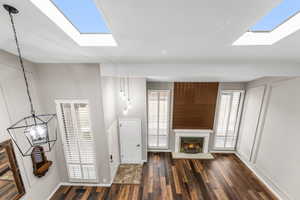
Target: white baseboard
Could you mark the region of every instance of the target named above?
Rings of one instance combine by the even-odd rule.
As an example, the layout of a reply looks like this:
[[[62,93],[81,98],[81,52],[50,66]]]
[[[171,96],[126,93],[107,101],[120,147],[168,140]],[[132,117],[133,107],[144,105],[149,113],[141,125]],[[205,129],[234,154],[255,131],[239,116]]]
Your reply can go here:
[[[111,180],[110,184],[113,184],[114,179],[117,173],[118,169],[120,165],[120,163],[118,163],[117,166],[114,171],[112,175],[111,173]]]
[[[61,185],[61,183],[58,183],[56,187],[55,187],[53,191],[52,191],[47,199],[48,200],[50,200],[52,197],[60,187]]]
[[[271,192],[280,200],[290,200],[290,198],[279,189],[270,178],[264,175],[254,166],[250,163],[245,160],[237,151],[235,154],[256,176]]]
[[[61,184],[61,186],[87,186],[102,187],[110,187],[111,185],[110,183],[106,184],[102,184],[86,183],[77,183],[67,182],[63,182],[59,184]]]

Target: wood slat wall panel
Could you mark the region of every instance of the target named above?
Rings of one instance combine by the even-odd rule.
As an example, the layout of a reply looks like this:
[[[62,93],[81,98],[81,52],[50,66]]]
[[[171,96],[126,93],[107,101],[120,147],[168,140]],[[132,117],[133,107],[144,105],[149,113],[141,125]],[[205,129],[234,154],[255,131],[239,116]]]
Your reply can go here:
[[[173,119],[173,129],[213,129],[214,120],[216,103],[218,92],[218,83],[194,83],[176,82],[174,85],[174,96]]]

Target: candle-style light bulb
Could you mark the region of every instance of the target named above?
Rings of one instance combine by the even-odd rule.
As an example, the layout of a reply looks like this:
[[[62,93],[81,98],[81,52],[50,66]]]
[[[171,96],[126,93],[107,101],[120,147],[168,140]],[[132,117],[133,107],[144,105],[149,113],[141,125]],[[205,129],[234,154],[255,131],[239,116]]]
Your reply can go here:
[[[122,98],[124,94],[124,92],[121,88],[120,93],[120,97]]]
[[[121,98],[124,102],[126,99],[126,95],[124,91],[123,94],[121,97]]]
[[[132,104],[130,98],[128,98],[127,101],[127,105],[128,109],[131,109],[132,108]]]
[[[123,110],[123,114],[126,115],[128,114],[128,108],[126,106]]]
[[[36,125],[34,126],[33,126],[26,128],[25,133],[27,137],[31,142],[34,145],[38,145],[47,142],[47,138],[48,130],[46,126],[44,125]]]

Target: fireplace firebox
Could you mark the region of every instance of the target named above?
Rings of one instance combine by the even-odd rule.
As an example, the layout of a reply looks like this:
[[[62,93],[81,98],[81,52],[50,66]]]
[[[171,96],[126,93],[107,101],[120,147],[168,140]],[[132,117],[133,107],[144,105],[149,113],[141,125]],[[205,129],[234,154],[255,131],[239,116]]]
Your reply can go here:
[[[181,137],[180,140],[180,152],[184,153],[193,154],[199,153],[203,153],[203,149],[204,139],[203,137]]]

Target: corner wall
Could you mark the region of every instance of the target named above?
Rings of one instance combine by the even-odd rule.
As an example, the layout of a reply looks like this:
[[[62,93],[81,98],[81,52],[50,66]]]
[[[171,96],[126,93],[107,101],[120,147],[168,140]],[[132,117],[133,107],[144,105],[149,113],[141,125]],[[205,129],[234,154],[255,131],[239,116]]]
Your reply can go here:
[[[300,127],[299,118],[300,120],[300,109],[299,105],[300,99],[300,94],[299,90],[300,82],[300,78],[278,78],[265,78],[250,82],[247,86],[247,91],[253,88],[264,87],[265,91],[262,104],[256,106],[261,106],[260,116],[255,128],[253,144],[250,144],[252,153],[250,157],[245,156],[241,151],[246,143],[240,143],[249,133],[246,135],[241,134],[239,140],[240,144],[239,145],[238,154],[241,158],[281,199],[288,200],[294,200],[299,199],[300,194],[299,187],[300,172],[299,174],[300,158],[298,155],[300,151],[299,140],[300,142],[300,135],[298,134]],[[246,98],[258,98],[254,93],[248,93]],[[243,123],[251,123],[251,116]],[[249,106],[245,105],[245,110]]]
[[[128,112],[127,116],[123,114],[124,102],[119,96],[119,92],[117,92],[116,96],[117,102],[117,113],[119,118],[136,118],[141,119],[142,123],[142,160],[147,160],[147,114],[146,93],[146,79],[144,78],[137,78],[131,77],[130,79],[129,77],[130,92],[132,107]],[[119,84],[120,82],[118,77],[116,81],[117,90],[115,91],[119,91]]]
[[[104,121],[105,126],[105,130],[109,129],[114,122],[118,119],[117,114],[116,101],[117,97],[118,89],[116,85],[116,78],[112,77],[101,77],[102,95],[103,101]]]
[[[39,91],[41,95],[41,99],[47,112],[56,113],[55,99],[68,99],[72,98],[81,99],[88,99],[90,105],[91,123],[95,141],[96,160],[96,164],[98,168],[99,184],[110,184],[110,176],[109,157],[107,141],[107,135],[105,131],[105,127],[103,110],[101,80],[100,69],[98,64],[38,64],[36,70],[38,75]],[[56,154],[59,165],[59,169],[60,177],[62,182],[68,182],[68,175],[66,167],[62,144],[61,141],[61,136],[59,135]]]
[[[146,78],[130,77],[129,76],[130,97],[133,108],[129,109],[127,116],[123,114],[123,110],[125,106],[125,102],[120,98],[119,90],[120,92],[120,77],[114,76],[102,76],[103,102],[105,123],[106,129],[109,129],[113,123],[121,118],[136,118],[141,119],[142,123],[142,160],[145,161],[147,160],[147,117],[146,94]],[[112,141],[113,143],[117,143],[116,141]],[[111,146],[111,150],[113,149]],[[102,70],[102,64],[101,67]]]
[[[117,105],[117,98],[118,98],[117,94],[119,91],[116,84],[116,78],[112,77],[101,77],[102,95],[103,102],[104,120],[105,128],[105,132],[107,135],[108,141],[108,146],[110,161],[110,182],[112,183],[118,169],[120,163],[119,136],[118,130],[119,128],[118,124]]]
[[[26,92],[25,84],[21,70],[19,67],[18,58],[13,55],[3,51],[0,51],[0,132],[0,143],[10,138],[6,131],[6,129],[13,123],[30,114],[30,109],[28,99]],[[28,200],[36,200],[47,199],[51,193],[56,187],[60,181],[58,170],[58,164],[56,159],[55,150],[47,154],[47,158],[53,161],[53,164],[46,175],[42,178],[38,178],[33,175],[33,171],[32,162],[30,157],[22,157],[14,144],[15,152],[20,171],[26,192],[25,196],[21,199]],[[29,81],[32,96],[35,108],[38,113],[44,112],[43,105],[40,103],[39,94],[36,89],[37,85],[37,78],[35,70],[35,64],[25,60],[24,64],[25,64],[26,71]],[[53,148],[57,148],[57,144],[56,146]]]

